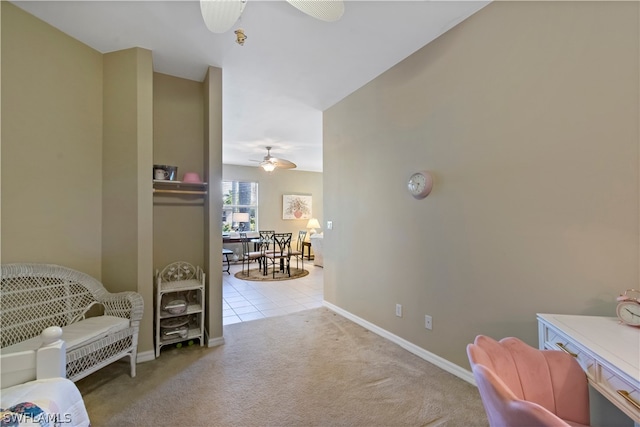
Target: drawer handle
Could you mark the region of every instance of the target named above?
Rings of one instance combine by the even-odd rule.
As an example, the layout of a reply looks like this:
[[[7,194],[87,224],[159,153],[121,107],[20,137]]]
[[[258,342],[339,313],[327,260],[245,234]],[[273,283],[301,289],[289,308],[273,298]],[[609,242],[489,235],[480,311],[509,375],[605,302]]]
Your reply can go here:
[[[618,395],[619,394],[632,405],[637,409],[640,410],[640,403],[633,399],[630,395],[628,391],[624,390],[617,390]]]
[[[570,351],[561,343],[556,343],[556,346],[560,348],[560,350],[561,350],[577,359],[578,356],[579,355]]]

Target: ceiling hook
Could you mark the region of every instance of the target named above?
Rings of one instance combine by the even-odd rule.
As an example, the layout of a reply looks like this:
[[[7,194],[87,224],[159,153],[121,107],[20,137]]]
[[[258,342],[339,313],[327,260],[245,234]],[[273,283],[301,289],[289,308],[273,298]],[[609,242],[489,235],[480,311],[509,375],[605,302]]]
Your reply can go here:
[[[240,45],[242,46],[247,38],[247,37],[245,34],[243,29],[240,28],[234,31],[234,32],[236,35],[236,42]]]

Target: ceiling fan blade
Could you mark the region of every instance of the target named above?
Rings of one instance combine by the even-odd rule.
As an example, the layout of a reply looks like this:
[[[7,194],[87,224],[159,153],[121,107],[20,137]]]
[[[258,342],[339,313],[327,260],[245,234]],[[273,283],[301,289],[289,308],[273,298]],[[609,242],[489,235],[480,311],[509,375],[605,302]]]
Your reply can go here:
[[[214,33],[223,33],[229,30],[237,21],[241,15],[246,4],[246,0],[200,0],[201,12],[206,25],[209,30]]]
[[[269,172],[273,171],[275,168],[284,169],[292,169],[298,166],[294,163],[287,160],[278,158],[271,156],[270,151],[272,147],[268,146],[267,149],[267,155],[259,162],[259,166]]]
[[[273,157],[269,160],[273,163],[275,163],[276,167],[282,169],[292,169],[297,167],[298,166],[294,163],[290,161],[284,159],[276,158]]]
[[[304,13],[317,19],[329,22],[334,22],[340,19],[344,12],[344,0],[287,0],[287,2]]]

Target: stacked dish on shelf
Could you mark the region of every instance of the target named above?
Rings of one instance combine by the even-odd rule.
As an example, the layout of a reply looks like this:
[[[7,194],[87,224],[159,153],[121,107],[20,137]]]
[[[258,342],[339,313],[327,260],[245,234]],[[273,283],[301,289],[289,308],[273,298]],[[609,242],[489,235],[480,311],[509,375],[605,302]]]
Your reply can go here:
[[[185,340],[188,336],[189,328],[189,316],[182,316],[180,317],[163,319],[160,323],[161,329],[161,338],[167,340],[174,339],[178,337]]]

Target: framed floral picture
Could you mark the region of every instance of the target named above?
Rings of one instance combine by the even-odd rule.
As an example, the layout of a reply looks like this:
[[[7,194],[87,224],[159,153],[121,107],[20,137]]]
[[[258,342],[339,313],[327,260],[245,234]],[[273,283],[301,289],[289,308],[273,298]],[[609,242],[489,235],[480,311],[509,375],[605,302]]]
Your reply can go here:
[[[311,218],[312,210],[312,196],[298,195],[283,195],[283,219],[307,219]]]

